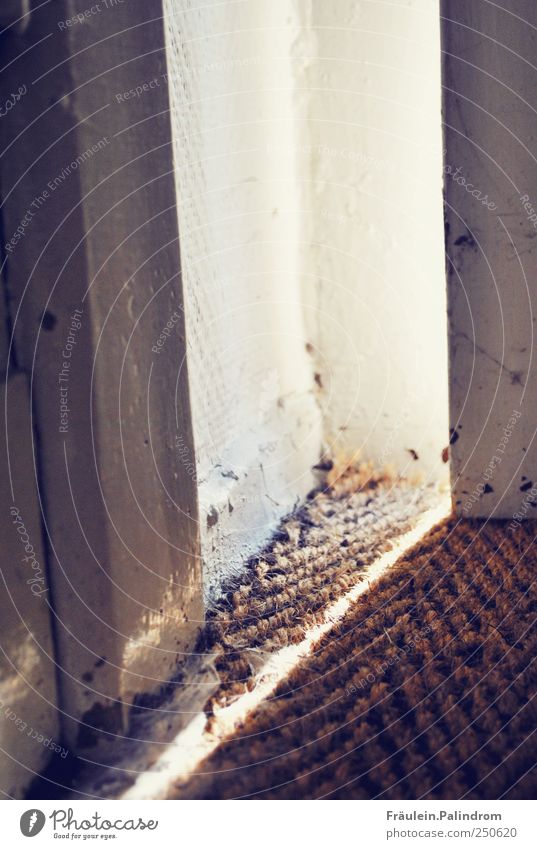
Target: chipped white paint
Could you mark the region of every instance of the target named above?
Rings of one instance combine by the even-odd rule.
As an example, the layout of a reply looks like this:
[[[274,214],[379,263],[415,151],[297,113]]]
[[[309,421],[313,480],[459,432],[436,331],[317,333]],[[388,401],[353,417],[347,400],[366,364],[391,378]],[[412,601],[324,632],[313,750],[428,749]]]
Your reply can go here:
[[[408,474],[419,472],[432,479],[448,478],[441,451],[447,446],[447,372],[444,265],[442,236],[439,23],[437,3],[424,0],[388,4],[344,2],[332,4],[259,0],[246,4],[185,4],[167,0],[168,57],[189,355],[206,590],[208,596],[258,548],[276,522],[313,483],[309,468],[317,460],[322,441],[331,454],[356,454]],[[322,434],[313,398],[320,406],[324,421]]]
[[[293,4],[259,0],[253,3],[187,4],[166,0],[170,91],[190,375],[206,596],[213,597],[224,577],[242,568],[246,559],[258,550],[279,521],[314,485],[311,467],[319,458],[321,443],[320,419],[314,395],[312,367],[307,351],[301,304],[299,263],[300,214],[295,165],[290,157],[276,158],[270,153],[282,140],[294,147],[294,122],[292,45],[300,24]],[[183,454],[185,464],[194,459]]]

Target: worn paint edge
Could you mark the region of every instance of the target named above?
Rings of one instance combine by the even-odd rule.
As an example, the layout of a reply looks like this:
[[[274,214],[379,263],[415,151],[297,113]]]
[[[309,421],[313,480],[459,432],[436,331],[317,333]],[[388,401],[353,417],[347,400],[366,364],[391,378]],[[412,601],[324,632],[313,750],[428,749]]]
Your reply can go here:
[[[441,504],[422,513],[413,528],[395,540],[391,549],[380,556],[368,569],[364,576],[346,593],[326,609],[322,622],[310,628],[300,643],[285,647],[274,653],[256,676],[255,687],[244,694],[233,703],[215,712],[210,733],[207,729],[207,715],[203,712],[198,713],[188,725],[177,735],[150,770],[140,774],[134,783],[120,798],[130,800],[166,798],[171,782],[186,782],[200,764],[205,759],[259,706],[312,650],[317,641],[343,619],[354,602],[367,591],[414,545],[436,524],[451,513],[451,503],[448,496],[442,496]]]

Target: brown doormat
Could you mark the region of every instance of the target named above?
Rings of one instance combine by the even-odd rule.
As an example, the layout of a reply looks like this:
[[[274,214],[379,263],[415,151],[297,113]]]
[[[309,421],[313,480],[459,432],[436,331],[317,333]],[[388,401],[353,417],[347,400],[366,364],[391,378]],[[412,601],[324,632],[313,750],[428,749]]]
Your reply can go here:
[[[422,485],[411,487],[404,482],[375,476],[366,466],[363,471],[342,473],[313,495],[300,509],[283,522],[267,547],[232,584],[208,613],[206,625],[196,648],[198,652],[215,655],[215,665],[221,684],[206,710],[210,714],[215,707],[223,707],[253,685],[255,675],[271,653],[302,640],[308,628],[322,620],[328,607],[361,581],[367,581],[370,567],[384,554],[392,549],[402,536],[413,529],[423,514],[438,507],[442,500],[436,487]]]
[[[312,655],[303,661],[233,737],[225,741],[186,784],[176,784],[168,798],[398,799],[533,798],[537,789],[536,689],[535,662],[537,601],[535,543],[537,524],[531,521],[516,530],[501,522],[480,523],[451,519],[438,526],[398,562],[374,588],[359,599],[339,625],[322,638]]]
[[[169,786],[168,770],[173,778],[188,772],[183,761],[191,762],[181,742],[173,748],[178,735],[203,719],[202,741],[212,748],[227,736],[228,727],[221,721],[227,707],[234,711],[250,693],[273,693],[278,681],[284,679],[290,668],[288,656],[282,661],[279,653],[294,648],[298,649],[313,627],[329,629],[334,620],[333,607],[354,592],[366,591],[374,579],[374,570],[384,556],[395,559],[399,544],[408,535],[416,534],[421,525],[429,527],[447,512],[446,497],[436,487],[423,483],[412,486],[363,465],[359,470],[351,467],[330,472],[320,488],[280,524],[277,532],[264,549],[226,587],[219,600],[210,611],[194,651],[178,669],[175,678],[154,695],[139,701],[132,711],[128,736],[116,739],[110,734],[106,753],[75,759],[68,774],[64,760],[54,762],[32,789],[33,798],[68,796],[83,798],[114,798],[132,788],[133,798],[143,798],[146,791],[138,786],[148,778],[148,794],[165,794]]]

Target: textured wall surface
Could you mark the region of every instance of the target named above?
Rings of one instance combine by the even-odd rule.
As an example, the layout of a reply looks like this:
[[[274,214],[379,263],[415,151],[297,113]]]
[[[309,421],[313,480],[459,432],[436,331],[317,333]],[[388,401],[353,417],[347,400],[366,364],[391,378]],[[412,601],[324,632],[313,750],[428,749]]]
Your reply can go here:
[[[295,49],[297,90],[302,106],[297,157],[302,193],[304,251],[302,261],[304,298],[309,302],[308,323],[315,340],[325,438],[333,453],[356,453],[380,465],[389,464],[405,474],[421,473],[427,479],[447,479],[447,466],[441,458],[448,441],[446,306],[442,228],[439,13],[436,0],[398,0],[388,3],[341,1],[334,3],[300,3],[303,28]]]
[[[39,439],[33,448],[40,472],[40,506],[44,519],[54,601],[62,722],[70,747],[90,748],[126,730],[130,705],[138,694],[156,690],[174,672],[180,654],[189,648],[203,617],[195,484],[177,455],[177,439],[192,450],[174,179],[166,86],[149,88],[152,80],[166,72],[163,28],[154,7],[139,2],[100,4],[80,22],[75,1],[58,2],[36,8],[24,33],[6,45],[5,61],[12,60],[2,82],[8,92],[25,84],[27,92],[0,127],[3,150],[1,172],[7,276],[18,366],[27,373]]]
[[[198,478],[206,590],[210,596],[224,576],[237,570],[268,536],[276,523],[313,485],[311,466],[319,460],[321,437],[311,361],[300,299],[300,212],[294,158],[278,154],[279,145],[295,146],[294,77],[291,52],[299,29],[299,16],[293,4],[262,1],[234,4],[188,3],[166,0],[169,70],[191,389],[197,458],[185,457]]]
[[[445,284],[442,235],[439,23],[437,2],[381,3],[254,2],[220,6],[167,0],[168,50],[191,381],[205,568],[209,587],[253,551],[272,524],[312,484],[307,469],[316,461],[321,445],[332,456],[356,454],[410,475],[417,472],[431,479],[447,478],[447,362]],[[321,435],[314,399],[323,418]]]
[[[535,515],[537,500],[537,456],[534,389],[536,374],[534,335],[536,300],[537,255],[535,248],[537,234],[536,83],[537,8],[531,0],[515,0],[506,10],[497,4],[448,0],[441,5],[443,14],[445,155],[446,234],[450,329],[452,478],[456,508],[463,515],[510,517],[516,522]]]
[[[153,690],[171,674],[181,653],[188,650],[203,614],[202,603],[262,545],[282,517],[312,488],[320,452],[355,454],[435,479],[448,469],[441,457],[446,441],[445,316],[441,235],[437,3],[269,2],[208,3],[165,0],[163,21],[159,4],[109,2],[79,20],[74,0],[40,6],[12,43],[6,87],[28,87],[9,124],[2,123],[3,226],[18,367],[26,372],[40,438],[36,447],[53,595],[63,728],[70,746],[86,748],[125,731],[129,705],[138,694]],[[15,57],[31,46],[32,60],[20,68]]]
[[[0,525],[2,544],[0,563],[0,794],[20,799],[37,772],[45,766],[56,746],[61,751],[60,758],[68,754],[60,745],[60,731],[57,711],[56,676],[51,629],[51,587],[42,540],[42,529],[37,490],[37,471],[34,458],[28,381],[25,375],[16,374],[5,383],[0,383],[2,423],[0,442]],[[5,339],[7,335],[3,324],[0,333]]]

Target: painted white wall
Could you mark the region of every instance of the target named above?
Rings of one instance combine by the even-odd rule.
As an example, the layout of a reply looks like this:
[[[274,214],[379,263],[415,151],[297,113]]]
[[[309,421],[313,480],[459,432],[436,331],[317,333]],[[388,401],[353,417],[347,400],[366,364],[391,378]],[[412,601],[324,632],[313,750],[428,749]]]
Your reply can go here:
[[[505,518],[515,531],[525,519],[535,519],[537,512],[536,350],[534,340],[537,305],[535,282],[537,274],[537,180],[535,88],[535,36],[537,29],[537,5],[530,0],[520,0],[515,4],[469,3],[458,0],[442,1],[445,86],[447,255],[450,338],[452,473],[454,507],[461,516]]]
[[[409,474],[418,470],[428,477],[448,476],[440,455],[447,444],[447,365],[441,195],[439,12],[436,0],[322,3],[309,0],[258,0],[221,4],[166,0],[171,101],[193,411],[197,457],[180,456],[198,477],[206,584],[210,596],[222,576],[238,569],[269,534],[276,522],[314,484],[310,469],[323,449],[334,455],[356,453]]]
[[[448,406],[446,308],[442,210],[441,114],[439,15],[438,0],[393,0],[389,2],[340,0],[336,3],[314,2],[303,5],[303,29],[297,53],[297,84],[302,114],[298,132],[302,146],[298,151],[304,245],[301,267],[309,330],[316,343],[316,369],[322,386],[318,394],[324,417],[324,437],[332,453],[345,455],[357,453],[379,465],[389,464],[405,474],[447,480],[448,470],[441,454],[448,441]]]
[[[34,778],[46,765],[52,751],[57,751],[63,759],[67,756],[67,750],[59,747],[60,733],[57,706],[56,672],[53,661],[53,644],[50,611],[50,576],[47,572],[41,534],[41,521],[32,452],[34,438],[29,417],[30,397],[27,377],[19,373],[11,375],[7,382],[0,381],[2,426],[0,434],[0,488],[2,547],[0,566],[0,607],[2,611],[0,634],[0,788],[3,798],[22,798]],[[5,332],[6,324],[0,326],[0,346],[9,341]],[[0,364],[0,371],[8,364],[4,358]]]
[[[239,570],[249,556],[257,551],[279,521],[314,485],[311,467],[320,458],[321,430],[301,306],[298,241],[301,225],[294,158],[275,159],[269,151],[284,139],[289,146],[295,146],[294,79],[291,61],[293,41],[300,29],[294,4],[267,0],[225,4],[187,3],[167,0],[168,59],[175,158],[192,404],[197,458],[179,454],[197,476],[206,593],[213,596],[222,578]]]

